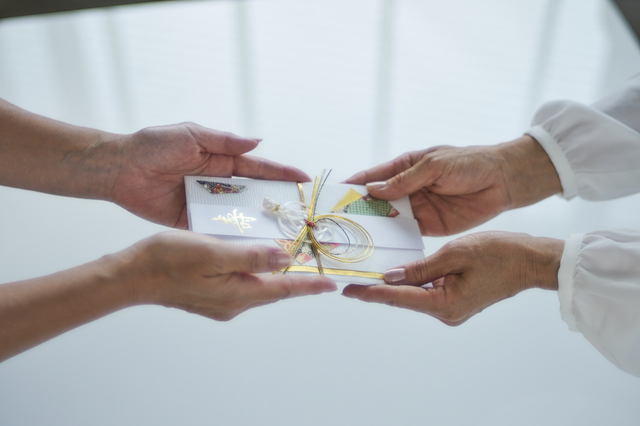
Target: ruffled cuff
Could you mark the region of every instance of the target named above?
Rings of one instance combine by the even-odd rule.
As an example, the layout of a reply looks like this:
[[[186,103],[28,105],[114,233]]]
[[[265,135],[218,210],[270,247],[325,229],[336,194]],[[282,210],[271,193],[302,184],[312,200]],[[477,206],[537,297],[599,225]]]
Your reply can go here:
[[[560,311],[562,320],[566,323],[572,331],[578,332],[577,321],[574,312],[573,302],[574,296],[574,280],[578,257],[583,242],[584,234],[574,234],[569,237],[565,243],[564,249],[558,273],[558,296],[560,304]]]
[[[538,141],[548,154],[558,173],[563,190],[563,197],[569,199],[576,195],[589,200],[603,200],[616,198],[640,191],[640,134],[623,122],[592,107],[569,101],[555,101],[544,104],[536,113],[531,128],[526,133]]]
[[[571,199],[577,195],[577,183],[569,162],[559,146],[550,133],[540,126],[533,126],[526,133],[535,139],[543,147],[557,171],[563,190],[561,196],[566,199]]]

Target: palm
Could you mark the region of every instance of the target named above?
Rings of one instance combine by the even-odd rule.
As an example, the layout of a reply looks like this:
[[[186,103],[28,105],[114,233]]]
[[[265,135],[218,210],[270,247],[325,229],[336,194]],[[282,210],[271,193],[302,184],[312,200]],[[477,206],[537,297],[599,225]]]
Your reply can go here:
[[[257,141],[240,138],[234,135],[215,131],[192,124],[185,124],[145,129],[132,135],[121,143],[121,156],[126,159],[119,169],[113,191],[115,202],[136,215],[157,223],[181,229],[187,228],[187,222],[184,175],[200,175],[229,177],[233,175],[263,179],[307,181],[309,176],[294,168],[280,165],[267,160],[241,155],[257,146]]]

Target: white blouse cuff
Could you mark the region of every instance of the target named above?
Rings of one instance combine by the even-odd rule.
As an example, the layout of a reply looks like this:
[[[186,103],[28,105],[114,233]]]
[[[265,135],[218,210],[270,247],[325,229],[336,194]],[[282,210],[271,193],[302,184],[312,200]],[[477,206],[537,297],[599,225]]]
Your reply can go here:
[[[579,331],[577,327],[577,322],[574,313],[573,305],[574,291],[574,280],[578,257],[581,248],[583,243],[584,234],[573,234],[566,240],[558,274],[558,296],[560,304],[560,311],[562,320],[567,323],[571,331]]]
[[[561,149],[550,133],[540,126],[534,126],[524,133],[534,138],[543,148],[549,157],[557,172],[563,189],[562,197],[566,199],[570,199],[576,196],[578,191],[576,178],[572,170],[569,162]]]

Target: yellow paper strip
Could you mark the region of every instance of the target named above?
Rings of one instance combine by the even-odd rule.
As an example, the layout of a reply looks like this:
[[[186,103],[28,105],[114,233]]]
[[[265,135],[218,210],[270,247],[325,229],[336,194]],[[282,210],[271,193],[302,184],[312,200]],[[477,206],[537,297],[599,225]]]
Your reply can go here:
[[[347,192],[340,200],[331,210],[331,212],[335,212],[340,209],[353,202],[363,197],[363,195],[352,189],[349,189]]]
[[[325,274],[345,276],[353,276],[357,277],[378,279],[383,280],[383,274],[379,273],[359,271],[337,269],[323,268]],[[308,266],[295,265],[288,267],[287,272],[308,272],[319,273],[318,267]]]

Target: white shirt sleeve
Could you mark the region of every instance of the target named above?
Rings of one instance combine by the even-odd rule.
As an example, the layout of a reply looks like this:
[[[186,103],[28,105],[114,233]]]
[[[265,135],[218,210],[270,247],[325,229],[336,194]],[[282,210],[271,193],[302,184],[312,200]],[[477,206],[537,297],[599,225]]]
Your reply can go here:
[[[608,359],[621,369],[640,378],[640,231],[601,231],[582,235],[573,235],[566,241],[559,272],[559,295],[561,316],[571,330],[579,332]]]
[[[565,198],[569,199],[577,195],[588,200],[605,200],[640,192],[640,74],[615,92],[590,106],[568,101],[551,102],[542,106],[535,115],[532,128],[525,132],[535,138],[543,147],[558,171]],[[640,377],[640,231],[602,231],[583,235],[573,235],[566,241],[558,276],[560,308],[562,318],[572,330],[580,332],[609,360],[624,371]]]
[[[558,172],[563,189],[563,196],[568,199],[578,195],[582,198],[590,200],[606,200],[640,192],[640,74],[615,92],[592,105],[588,106],[570,101],[557,101],[546,103],[535,114],[531,128],[526,132],[540,143],[546,151]]]

